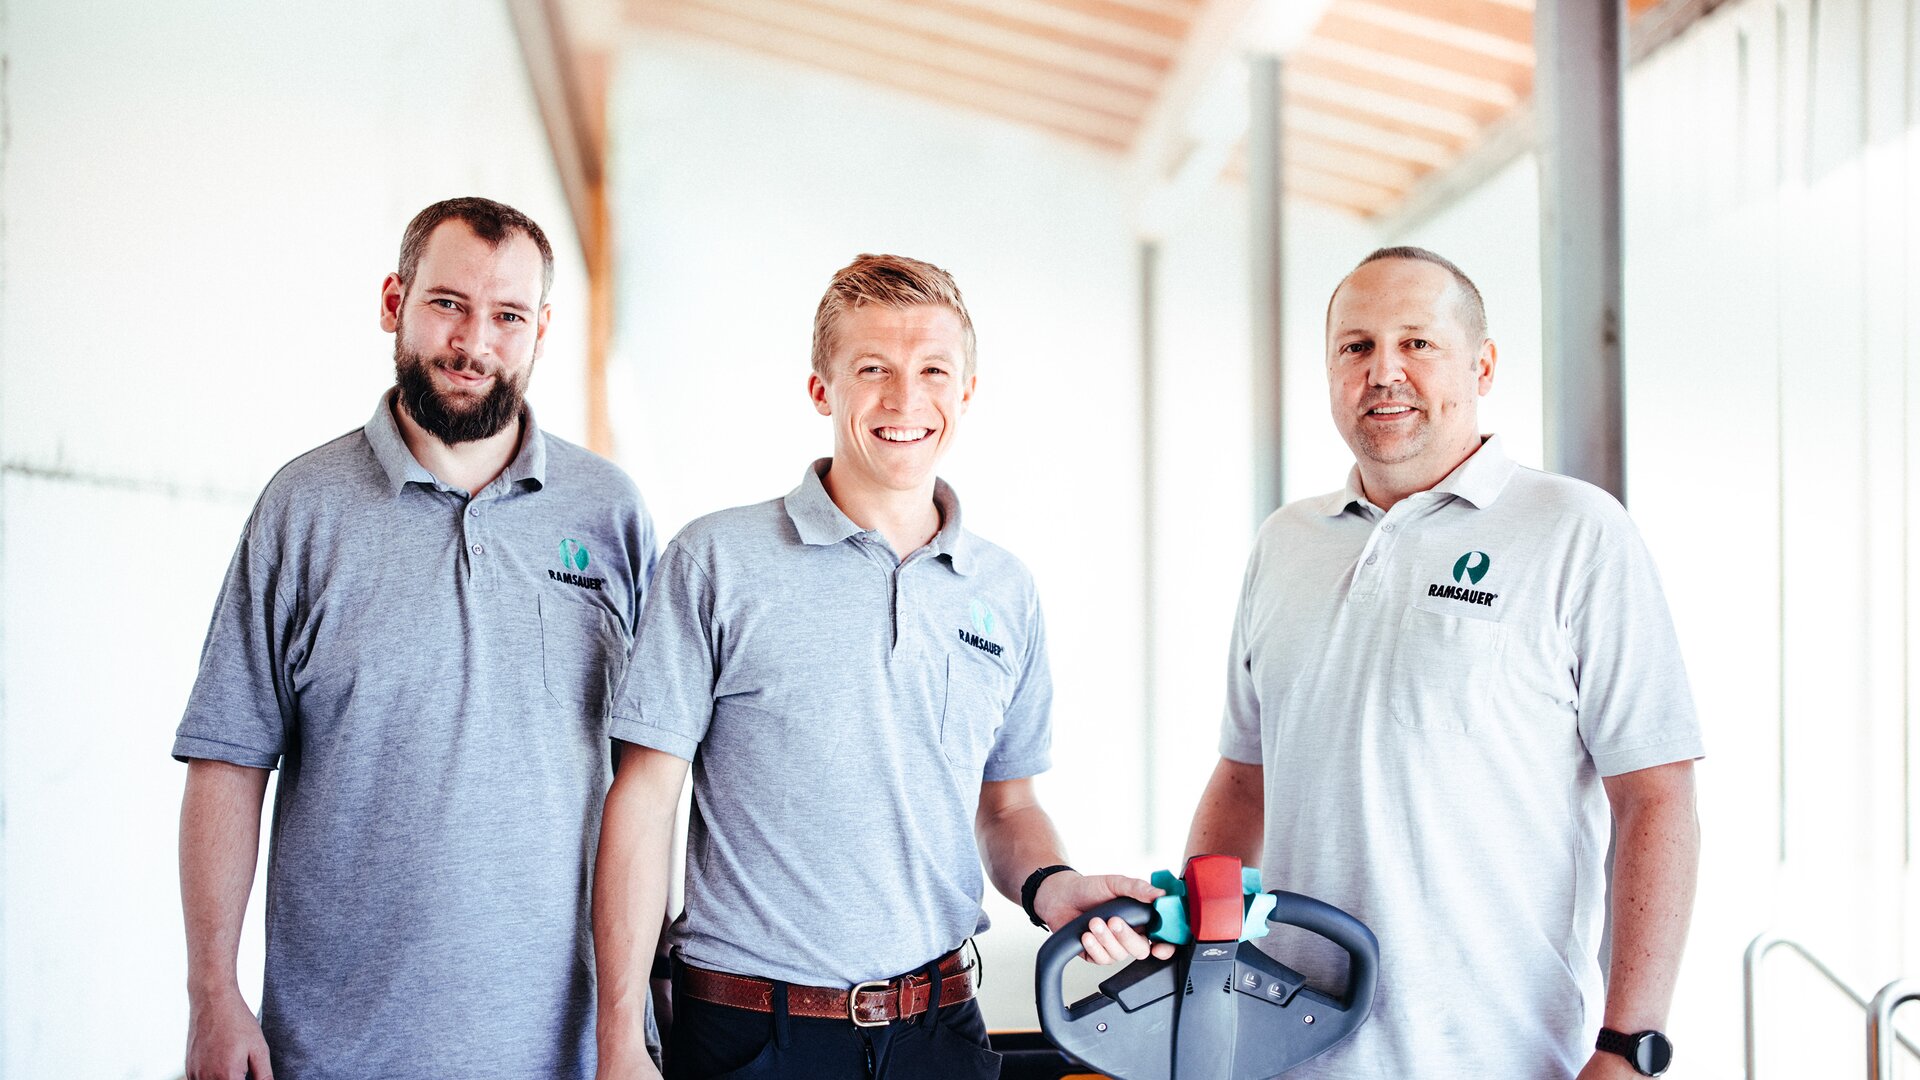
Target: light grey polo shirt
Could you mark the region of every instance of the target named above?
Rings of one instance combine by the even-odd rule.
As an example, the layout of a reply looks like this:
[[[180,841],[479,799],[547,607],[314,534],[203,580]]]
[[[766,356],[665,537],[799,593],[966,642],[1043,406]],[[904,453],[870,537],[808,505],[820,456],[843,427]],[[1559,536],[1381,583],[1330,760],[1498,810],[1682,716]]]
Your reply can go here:
[[[293,460],[267,486],[248,521],[218,600],[192,694],[172,748],[175,756],[281,769],[273,819],[265,917],[267,955],[260,1019],[281,1080],[423,1075],[504,1078],[593,1076],[594,996],[587,886],[611,760],[604,715],[624,670],[656,544],[649,518],[631,481],[615,465],[538,429],[528,411],[520,451],[500,477],[473,497],[438,482],[408,452],[385,397],[366,426]]]
[[[817,461],[787,497],[712,514],[690,524],[666,547],[642,623],[630,673],[612,714],[611,735],[692,761],[693,795],[684,908],[670,939],[695,966],[806,985],[850,985],[915,969],[988,925],[980,904],[984,880],[973,829],[981,782],[1033,776],[1049,766],[1051,688],[1041,613],[1031,577],[1016,558],[962,528],[959,502],[944,481],[935,484],[942,526],[931,543],[899,560],[879,532],[861,530],[831,501],[820,480],[831,460]]]
[[[1610,811],[1600,778],[1702,755],[1697,719],[1667,608],[1648,551],[1621,506],[1601,490],[1575,480],[1515,465],[1494,437],[1432,490],[1406,498],[1384,513],[1362,496],[1357,470],[1344,491],[1287,505],[1264,523],[1249,563],[1232,638],[1221,754],[1263,766],[1267,825],[1263,863],[1267,886],[1309,894],[1351,911],[1377,933],[1382,971],[1372,1018],[1352,1039],[1298,1070],[1301,1078],[1571,1077],[1589,1056],[1602,1016],[1601,938]],[[1291,964],[1338,986],[1343,967],[1313,941],[1289,941],[1277,949]]]

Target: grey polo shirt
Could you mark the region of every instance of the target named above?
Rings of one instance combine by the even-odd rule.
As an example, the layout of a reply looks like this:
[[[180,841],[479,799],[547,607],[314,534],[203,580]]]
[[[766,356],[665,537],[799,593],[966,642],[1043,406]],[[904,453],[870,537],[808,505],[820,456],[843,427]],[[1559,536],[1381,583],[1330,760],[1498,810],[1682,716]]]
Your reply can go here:
[[[1598,961],[1611,811],[1600,778],[1702,755],[1701,735],[1671,622],[1647,548],[1619,504],[1594,486],[1513,464],[1495,436],[1437,486],[1381,511],[1362,496],[1357,471],[1344,491],[1287,505],[1263,525],[1248,566],[1232,641],[1221,751],[1227,759],[1263,765],[1267,826],[1262,866],[1269,886],[1308,894],[1345,908],[1370,925],[1381,943],[1381,975],[1372,1018],[1352,1039],[1298,1070],[1301,1078],[1572,1076],[1590,1054],[1604,1006]],[[1341,965],[1312,942],[1289,945],[1288,961],[1338,986]]]
[[[611,725],[613,737],[692,760],[693,791],[685,906],[670,935],[686,960],[696,966],[807,985],[848,985],[913,969],[987,927],[980,903],[984,881],[973,829],[981,782],[1029,777],[1048,768],[1050,684],[1041,614],[1030,574],[1014,556],[962,529],[959,503],[944,481],[935,485],[943,526],[930,544],[898,560],[882,535],[856,526],[830,499],[820,481],[831,461],[822,459],[785,498],[716,513],[689,524],[666,548]]]
[[[293,460],[268,485],[251,515],[221,592],[173,755],[282,769],[274,808],[265,918],[267,949],[261,1020],[281,1080],[386,1076],[589,1077],[593,1074],[593,975],[587,885],[610,762],[604,716],[625,665],[656,545],[649,518],[631,481],[613,464],[537,429],[528,411],[521,448],[503,475],[472,497],[438,482],[407,451],[386,398],[366,426]]]

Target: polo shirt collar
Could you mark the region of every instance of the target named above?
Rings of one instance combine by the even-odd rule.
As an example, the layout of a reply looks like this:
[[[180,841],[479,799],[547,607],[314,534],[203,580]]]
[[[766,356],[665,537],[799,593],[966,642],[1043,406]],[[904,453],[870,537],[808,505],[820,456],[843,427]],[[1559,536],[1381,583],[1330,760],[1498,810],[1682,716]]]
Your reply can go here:
[[[364,428],[364,433],[376,459],[387,476],[390,490],[397,495],[410,481],[435,488],[441,486],[435,477],[418,462],[406,445],[394,414],[396,389],[391,389],[381,397],[375,412]],[[522,436],[519,449],[500,477],[508,484],[527,482],[536,490],[543,487],[547,460],[545,439],[537,425],[530,406],[522,406]]]
[[[1483,436],[1481,447],[1431,490],[1437,493],[1453,495],[1466,501],[1478,509],[1485,509],[1497,499],[1519,467],[1506,455],[1500,436],[1496,435]]]
[[[1431,489],[1434,494],[1452,495],[1466,501],[1478,509],[1484,509],[1496,500],[1519,467],[1507,456],[1500,435],[1482,436],[1482,446]],[[1374,507],[1363,492],[1361,473],[1356,464],[1350,471],[1345,488],[1321,500],[1319,511],[1324,517],[1339,517],[1351,506]]]
[[[848,517],[825,491],[822,479],[832,465],[832,458],[820,458],[807,467],[799,485],[785,497],[784,506],[802,542],[811,546],[830,546],[866,531]],[[941,528],[929,545],[931,556],[945,555],[955,572],[966,574],[970,563],[970,546],[961,524],[961,511],[957,496],[946,482],[935,478],[934,499],[941,516]]]

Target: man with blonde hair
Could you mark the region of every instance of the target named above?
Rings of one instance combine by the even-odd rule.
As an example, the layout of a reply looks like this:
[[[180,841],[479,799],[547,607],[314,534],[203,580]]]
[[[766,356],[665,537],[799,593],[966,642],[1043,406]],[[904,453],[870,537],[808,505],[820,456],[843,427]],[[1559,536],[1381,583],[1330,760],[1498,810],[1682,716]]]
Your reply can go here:
[[[982,873],[1042,925],[1059,925],[1120,894],[1151,900],[1159,891],[1132,877],[1084,877],[1070,870],[1030,779],[1049,766],[1050,683],[1041,615],[1031,576],[1014,556],[963,529],[957,495],[935,475],[975,391],[973,326],[951,276],[924,261],[865,254],[836,275],[817,311],[809,399],[833,424],[834,456],[813,462],[786,497],[715,513],[690,524],[667,547],[645,612],[631,671],[609,721],[619,751],[596,870],[594,932],[600,979],[599,1041],[602,1077],[649,1075],[641,1040],[644,999],[665,891],[676,802],[691,761],[693,796],[684,910],[672,926],[675,1017],[668,1040],[668,1076],[972,1078],[997,1076],[961,945],[985,926]],[[1146,956],[1149,944],[1117,919],[1096,925],[1082,941],[1094,961]]]

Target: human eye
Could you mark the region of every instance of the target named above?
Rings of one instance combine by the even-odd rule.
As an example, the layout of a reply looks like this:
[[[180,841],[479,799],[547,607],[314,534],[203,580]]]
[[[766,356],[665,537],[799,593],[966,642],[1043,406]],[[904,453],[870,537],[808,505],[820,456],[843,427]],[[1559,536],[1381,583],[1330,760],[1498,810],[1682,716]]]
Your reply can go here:
[[[510,323],[518,323],[526,321],[521,315],[513,312],[504,312],[499,315],[501,319]]]
[[[1420,339],[1416,338],[1411,340],[1408,344],[1409,348],[1419,351],[1429,350],[1433,347],[1431,342],[1425,339]]]
[[[438,307],[442,310],[451,311],[458,310],[458,305],[454,300],[444,297],[431,298],[428,302],[432,305]]]
[[[1355,356],[1364,353],[1370,346],[1370,342],[1362,340],[1358,340],[1345,343],[1339,349],[1340,355]]]

